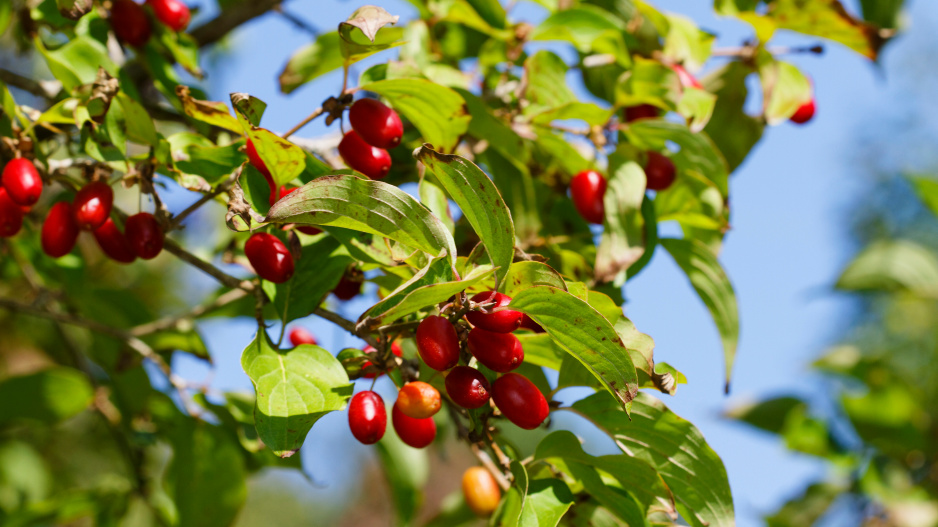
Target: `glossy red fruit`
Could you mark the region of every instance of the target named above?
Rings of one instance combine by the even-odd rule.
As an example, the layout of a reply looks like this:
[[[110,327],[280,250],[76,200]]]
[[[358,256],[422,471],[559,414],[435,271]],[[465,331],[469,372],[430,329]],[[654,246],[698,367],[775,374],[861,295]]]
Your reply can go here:
[[[674,183],[676,176],[676,168],[674,164],[668,157],[656,152],[650,151],[647,154],[647,160],[644,169],[647,180],[647,189],[651,190],[660,191],[667,189]]]
[[[422,419],[431,417],[439,411],[441,407],[441,398],[438,390],[426,382],[418,381],[413,381],[405,384],[400,390],[396,404],[405,415],[412,418]]]
[[[111,218],[107,218],[103,225],[94,230],[93,234],[99,246],[108,257],[120,263],[130,264],[137,258],[124,234],[118,228]]]
[[[389,172],[391,165],[391,159],[389,154],[386,150],[372,146],[363,140],[354,129],[345,134],[338,147],[339,152],[346,164],[351,168],[375,180],[383,179]]]
[[[382,398],[376,393],[372,391],[364,391],[358,393],[350,400],[348,413],[350,429],[354,437],[362,443],[367,445],[374,444],[382,438],[386,430],[387,414]]]
[[[349,109],[349,121],[354,131],[367,143],[377,148],[388,149],[395,147],[400,143],[403,132],[403,125],[398,115],[394,110],[377,100],[370,98],[364,98],[357,100]]]
[[[474,303],[481,303],[496,302],[493,306],[469,312],[466,317],[473,325],[493,332],[504,333],[509,333],[520,327],[523,314],[518,311],[503,309],[510,303],[511,298],[504,294],[493,291],[476,293],[471,299]]]
[[[143,212],[129,217],[125,224],[125,234],[135,254],[142,259],[148,260],[156,257],[162,250],[164,243],[164,234],[156,218],[150,213]]]
[[[572,180],[570,186],[571,196],[575,206],[582,217],[588,222],[602,225],[604,217],[604,196],[607,186],[606,180],[599,172],[592,170],[579,172]]]
[[[482,373],[475,369],[467,366],[457,366],[446,375],[445,382],[446,392],[455,403],[463,408],[472,409],[479,408],[485,405],[489,400],[491,391],[489,383]]]
[[[103,225],[109,217],[113,202],[113,190],[108,184],[102,181],[94,181],[84,186],[77,194],[73,203],[73,210],[77,224],[81,229],[93,230]]]
[[[458,363],[460,347],[458,337],[454,327],[445,317],[433,315],[426,318],[419,324],[416,333],[416,343],[419,355],[426,364],[431,368],[438,371],[443,371],[451,368]]]
[[[681,65],[672,65],[671,68],[677,75],[682,86],[687,87],[702,89],[700,82]]]
[[[355,297],[360,294],[364,279],[363,275],[359,273],[346,273],[333,290],[333,294],[340,300],[347,301]]]
[[[533,429],[537,427],[545,420],[549,413],[548,403],[543,395],[532,382],[522,375],[514,373],[507,373],[496,380],[492,386],[492,397],[496,405],[503,415],[516,425],[524,429]]]
[[[625,122],[631,122],[642,119],[657,118],[661,116],[661,110],[655,106],[650,104],[642,104],[640,105],[625,107]]]
[[[813,98],[798,108],[795,113],[791,116],[790,120],[797,124],[804,124],[811,120],[815,116],[816,108],[815,99]]]
[[[532,331],[535,333],[544,333],[545,331],[543,328],[526,314],[522,317],[521,327]]]
[[[290,279],[294,272],[294,260],[286,246],[275,236],[265,233],[255,233],[246,242],[244,250],[246,256],[259,277],[274,283],[283,283]]]
[[[110,15],[110,20],[112,28],[119,39],[128,44],[135,47],[143,47],[149,39],[152,31],[149,19],[143,7],[132,0],[115,0],[112,4]]]
[[[397,434],[404,443],[414,448],[423,448],[431,444],[435,437],[436,433],[436,425],[433,418],[415,419],[404,414],[397,403],[392,407],[392,424]]]
[[[22,226],[24,215],[20,205],[14,202],[9,196],[5,188],[0,187],[0,237],[11,237],[17,234]]]
[[[22,158],[16,158],[7,163],[2,174],[2,185],[7,190],[9,198],[18,205],[30,207],[38,201],[43,188],[43,182],[32,162]]]
[[[402,350],[397,342],[393,342],[391,346],[391,350],[394,355],[398,357],[402,357]],[[362,349],[367,354],[371,353],[375,353],[378,351],[373,347],[369,345]],[[367,373],[362,375],[363,378],[372,379],[377,376],[373,373]],[[362,365],[362,369],[363,369],[373,364],[371,361],[365,361]],[[379,377],[385,373],[381,373],[377,375]]]
[[[273,205],[279,198],[277,190],[278,190],[271,173],[264,162],[259,155],[251,139],[247,139],[245,151],[250,164],[262,174],[269,185],[270,191],[269,204]]]
[[[517,368],[523,362],[524,354],[520,341],[512,333],[499,333],[488,331],[479,327],[471,329],[468,338],[468,347],[471,352],[481,364],[496,372],[505,373]]]
[[[157,19],[172,30],[178,32],[183,30],[188,26],[191,16],[190,10],[188,6],[179,0],[146,0],[151,7]]]
[[[501,491],[497,482],[491,473],[483,467],[471,467],[464,472],[461,484],[465,502],[476,515],[484,517],[490,515],[496,510],[501,498]]]
[[[63,201],[54,204],[50,209],[42,227],[41,236],[41,243],[44,253],[53,258],[58,258],[67,254],[74,248],[79,232],[79,228],[74,218],[71,204]]]
[[[304,344],[308,344],[317,345],[318,343],[315,337],[307,330],[301,327],[294,327],[289,334],[289,340],[294,347]]]
[[[310,226],[296,226],[295,228],[300,232],[309,235],[317,235],[323,232],[322,230],[316,227]],[[283,199],[282,198],[298,189],[300,187],[295,187],[288,189],[285,187],[281,187],[279,199]]]

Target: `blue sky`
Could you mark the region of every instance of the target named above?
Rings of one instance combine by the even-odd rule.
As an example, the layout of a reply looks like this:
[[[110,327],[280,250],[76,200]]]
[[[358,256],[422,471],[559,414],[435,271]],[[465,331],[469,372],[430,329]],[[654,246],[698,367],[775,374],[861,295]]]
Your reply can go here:
[[[723,364],[719,338],[711,319],[680,270],[663,250],[657,252],[650,266],[626,287],[626,315],[656,342],[655,359],[669,362],[687,375],[690,384],[680,387],[675,397],[662,397],[673,411],[695,423],[725,462],[733,489],[739,525],[758,525],[760,514],[771,510],[824,472],[822,466],[805,456],[789,455],[778,441],[721,419],[721,411],[741,402],[792,392],[816,397],[822,390],[806,365],[837,337],[848,319],[849,300],[829,290],[852,250],[845,237],[848,209],[866,182],[857,177],[856,155],[851,149],[859,135],[890,109],[881,103],[896,92],[889,71],[909,64],[907,50],[934,42],[938,5],[912,1],[909,33],[886,50],[881,69],[840,46],[828,43],[826,55],[788,56],[815,79],[819,114],[808,126],[786,124],[768,130],[762,142],[731,180],[732,226],[721,259],[736,288],[741,312],[742,331],[731,396],[723,396]],[[262,125],[276,131],[285,131],[342,87],[339,75],[330,74],[286,97],[279,93],[276,78],[291,53],[311,38],[281,17],[271,14],[244,27],[231,41],[230,54],[212,64],[207,86],[215,100],[227,100],[229,91],[249,92],[269,103]],[[369,450],[353,442],[341,412],[324,418],[312,431],[303,450],[305,467],[321,486],[309,492],[324,498],[341,495],[353,481],[341,478]],[[254,334],[253,320],[225,322],[211,321],[202,325],[217,366],[213,384],[218,389],[250,389],[250,382],[240,369],[240,352]],[[718,46],[737,46],[749,35],[748,27],[736,21],[715,18],[707,2],[658,0],[657,7],[691,16],[703,27],[719,35]],[[287,8],[321,31],[331,30],[360,3],[324,0],[287,3]],[[303,322],[333,351],[358,343],[324,320]],[[405,0],[369,0],[408,20],[416,11]],[[539,20],[544,14],[530,2],[521,2],[512,14],[515,19]],[[182,359],[175,366],[185,377],[199,379],[207,373],[198,363]],[[319,119],[297,135],[313,138],[328,131]],[[353,319],[370,303],[359,299],[341,307]],[[817,40],[781,34],[778,45],[813,43]],[[586,430],[591,450],[598,452],[611,448]],[[572,425],[570,416],[557,418],[560,424]],[[663,234],[675,234],[673,227],[662,226]],[[562,401],[577,395],[561,391]],[[386,60],[391,54],[381,54],[375,60]],[[722,63],[714,59],[707,70]]]

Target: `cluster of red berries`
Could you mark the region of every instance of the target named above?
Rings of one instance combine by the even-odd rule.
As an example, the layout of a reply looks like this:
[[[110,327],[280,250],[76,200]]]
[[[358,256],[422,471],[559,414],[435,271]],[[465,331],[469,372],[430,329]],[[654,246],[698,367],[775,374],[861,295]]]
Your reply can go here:
[[[524,355],[521,343],[512,332],[522,327],[525,317],[521,312],[505,309],[511,299],[504,294],[490,291],[476,294],[471,300],[486,307],[469,312],[466,317],[472,327],[466,340],[468,349],[479,363],[500,375],[492,384],[478,369],[460,364],[460,339],[454,326],[446,317],[436,315],[425,318],[418,326],[415,339],[419,356],[429,368],[445,373],[445,391],[455,405],[469,409],[481,408],[492,400],[503,416],[522,429],[535,429],[548,417],[549,407],[544,396],[530,380],[512,371],[522,364]],[[416,448],[423,448],[432,442],[436,434],[436,425],[431,417],[441,408],[441,397],[436,388],[424,382],[414,380],[401,388],[391,413],[393,428],[405,443]],[[364,444],[371,444],[383,438],[387,419],[385,406],[380,396],[372,391],[361,391],[352,398],[349,408],[349,424],[353,435]],[[400,357],[400,348],[391,350]],[[530,322],[524,327],[531,327],[534,322]],[[366,347],[366,353],[375,351]]]
[[[144,7],[133,0],[113,0],[110,12],[110,20],[112,28],[120,40],[134,47],[143,47],[151,37],[152,29],[149,17]],[[182,31],[188,26],[191,15],[188,6],[179,0],[146,0],[157,20],[172,30],[177,32]]]
[[[369,98],[362,98],[353,103],[349,110],[349,122],[352,129],[345,134],[338,147],[338,151],[348,166],[372,179],[383,179],[388,173],[391,167],[391,157],[387,150],[399,146],[403,133],[403,126],[399,116],[394,110],[377,100]]]

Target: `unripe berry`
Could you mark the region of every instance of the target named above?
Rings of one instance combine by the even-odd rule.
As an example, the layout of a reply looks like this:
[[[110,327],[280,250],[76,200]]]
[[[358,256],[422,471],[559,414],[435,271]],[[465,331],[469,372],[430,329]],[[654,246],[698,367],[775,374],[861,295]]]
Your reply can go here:
[[[799,107],[789,120],[797,124],[804,124],[811,120],[815,116],[816,108],[815,99],[813,98]]]
[[[634,106],[626,107],[624,111],[625,121],[627,122],[631,122],[642,119],[657,118],[661,116],[661,110],[655,106],[650,104],[642,104]]]
[[[99,227],[92,232],[99,246],[106,255],[113,260],[122,263],[128,264],[133,262],[137,258],[124,234],[118,228],[111,218],[107,218],[105,222]]]
[[[686,88],[687,87],[702,89],[702,86],[699,81],[682,66],[676,64],[671,66],[672,70],[676,73],[682,86]]]
[[[351,168],[375,180],[383,179],[389,172],[391,165],[391,159],[389,154],[386,150],[372,146],[363,140],[354,129],[345,134],[338,147],[339,152],[346,164]]]
[[[676,168],[673,162],[667,157],[659,153],[650,150],[647,154],[647,161],[644,168],[647,181],[647,189],[658,191],[666,190],[674,183],[676,176]]]
[[[574,205],[582,217],[588,222],[602,225],[604,217],[604,196],[607,186],[606,180],[599,172],[592,170],[587,170],[579,173],[571,180],[570,189]]]
[[[42,191],[43,183],[33,163],[27,159],[17,158],[7,163],[2,174],[2,185],[7,191],[9,198],[18,205],[30,207],[38,201]]]
[[[507,306],[511,301],[511,297],[494,291],[476,293],[471,299],[474,303],[483,303],[496,302],[492,306],[482,309],[469,312],[466,317],[472,325],[489,331],[501,333],[509,333],[520,327],[523,314],[518,311],[503,309],[495,310]]]
[[[490,386],[488,380],[476,369],[466,366],[457,366],[448,373],[445,379],[445,387],[448,395],[456,404],[464,408],[471,409],[479,408],[485,405],[490,397]]]
[[[386,149],[394,148],[400,143],[403,132],[403,125],[398,115],[394,110],[375,99],[365,98],[356,101],[349,110],[349,121],[354,131],[367,143],[375,147]]]
[[[438,371],[443,371],[451,368],[458,363],[460,347],[457,333],[451,323],[444,317],[434,315],[426,318],[418,325],[415,338],[418,351],[423,361],[431,368]]]
[[[394,355],[398,357],[402,357],[402,350],[400,346],[396,341],[391,344],[391,350]],[[362,349],[365,354],[377,353],[377,350],[373,347],[369,345]],[[363,378],[372,379],[376,377],[375,373],[366,373],[362,375]],[[362,369],[372,365],[372,361],[365,361],[362,365]],[[376,376],[384,375],[384,373],[380,373]]]
[[[102,181],[94,181],[84,186],[76,195],[73,205],[73,210],[77,224],[81,229],[93,230],[103,225],[109,217],[113,201],[113,190],[108,184]]]
[[[41,243],[44,253],[53,258],[58,258],[68,253],[74,248],[79,232],[79,228],[74,218],[71,204],[63,201],[54,204],[50,209],[42,227],[41,236]]]
[[[361,293],[362,285],[364,281],[364,276],[360,273],[346,273],[333,290],[333,294],[340,300],[347,301],[355,297]]]
[[[315,337],[307,330],[301,327],[294,327],[289,334],[289,340],[294,347],[304,344],[308,344],[317,345],[318,343]]]
[[[518,367],[523,362],[524,354],[520,341],[512,333],[499,333],[488,331],[479,327],[471,329],[468,338],[468,345],[469,349],[479,362],[494,371],[501,373],[508,372]]]
[[[376,393],[372,391],[364,391],[354,395],[350,402],[348,413],[350,430],[355,438],[362,443],[367,445],[374,444],[382,438],[386,429],[387,414],[382,398]]]
[[[115,0],[112,4],[110,15],[110,21],[113,31],[119,39],[134,47],[141,47],[145,45],[151,36],[151,28],[149,19],[143,7],[132,0]]]
[[[125,224],[125,235],[131,247],[136,255],[141,258],[147,260],[154,258],[161,252],[164,244],[164,234],[156,218],[151,213],[141,212],[128,218]]]
[[[441,406],[441,400],[439,392],[434,387],[427,383],[420,381],[406,383],[400,390],[396,404],[406,416],[418,419],[428,418],[431,417],[439,411]]]
[[[513,423],[521,428],[530,430],[536,428],[545,420],[549,413],[549,406],[543,395],[532,382],[522,375],[514,373],[507,373],[496,380],[492,386],[492,397],[496,405],[503,415]]]
[[[431,444],[436,435],[436,425],[433,418],[414,419],[408,416],[401,411],[398,404],[396,402],[392,409],[392,424],[397,434],[404,443],[414,448],[423,448]]]
[[[260,278],[275,283],[283,283],[290,279],[294,272],[294,260],[286,246],[275,236],[265,233],[254,233],[245,244],[244,252],[255,271]]]
[[[0,237],[4,238],[13,236],[17,234],[22,226],[24,214],[21,207],[10,198],[5,188],[0,187]]]
[[[191,16],[190,9],[182,2],[178,0],[146,0],[151,7],[157,19],[172,30],[178,32],[183,30],[188,26]]]
[[[466,503],[475,514],[485,517],[491,515],[497,507],[501,498],[501,491],[497,482],[490,472],[482,467],[471,467],[464,472],[462,479],[462,489]]]

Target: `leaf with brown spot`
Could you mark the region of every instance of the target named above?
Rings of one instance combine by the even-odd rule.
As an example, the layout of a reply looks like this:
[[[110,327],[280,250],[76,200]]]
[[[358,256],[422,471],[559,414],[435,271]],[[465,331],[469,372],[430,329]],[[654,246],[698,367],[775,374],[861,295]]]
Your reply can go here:
[[[242,128],[238,122],[231,114],[226,103],[200,100],[191,97],[189,87],[179,84],[176,88],[176,94],[182,103],[184,112],[192,118],[239,134],[243,133]]]

